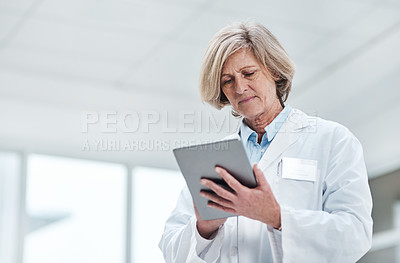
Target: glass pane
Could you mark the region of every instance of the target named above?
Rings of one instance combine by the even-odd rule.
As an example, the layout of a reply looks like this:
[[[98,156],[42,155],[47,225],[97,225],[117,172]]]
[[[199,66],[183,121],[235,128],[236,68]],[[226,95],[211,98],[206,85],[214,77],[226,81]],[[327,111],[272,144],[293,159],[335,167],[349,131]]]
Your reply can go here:
[[[123,165],[40,155],[28,156],[27,187],[27,213],[29,217],[28,227],[29,233],[25,236],[24,251],[24,263],[86,263],[90,262],[103,263],[123,263],[125,254],[126,206],[126,170]]]
[[[158,246],[164,227],[166,220],[174,208],[179,195],[185,183],[181,173],[176,171],[141,167],[133,169],[133,252],[132,250],[133,263],[150,262],[155,263],[160,262],[164,262],[162,254]]]
[[[394,226],[397,233],[400,233],[400,202],[398,199],[394,204]],[[395,249],[396,251],[396,263],[400,263],[400,235],[397,235],[397,245]]]
[[[19,155],[15,153],[4,152],[0,152],[0,263],[13,263],[17,261],[17,249],[19,233],[20,228],[18,224],[20,222],[19,218],[20,200],[20,174],[21,160]]]

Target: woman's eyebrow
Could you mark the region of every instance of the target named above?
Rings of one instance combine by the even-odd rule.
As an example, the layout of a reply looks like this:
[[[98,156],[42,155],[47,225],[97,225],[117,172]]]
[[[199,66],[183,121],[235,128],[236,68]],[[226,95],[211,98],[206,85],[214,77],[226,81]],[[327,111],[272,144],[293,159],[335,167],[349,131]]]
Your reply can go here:
[[[247,65],[249,66],[245,66],[239,69],[239,71],[243,70],[244,69],[255,67],[258,67],[255,65]]]
[[[239,69],[239,71],[243,71],[241,70],[249,68],[258,67],[255,65],[247,65],[249,66],[245,66]],[[229,76],[232,74],[224,73],[220,75],[222,76],[220,77]]]

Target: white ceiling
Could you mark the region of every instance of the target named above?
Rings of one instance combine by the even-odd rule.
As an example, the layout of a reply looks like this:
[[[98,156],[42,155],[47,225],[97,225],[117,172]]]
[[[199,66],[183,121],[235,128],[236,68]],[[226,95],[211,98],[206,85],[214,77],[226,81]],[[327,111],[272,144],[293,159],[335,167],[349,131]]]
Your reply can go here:
[[[261,1],[151,0],[143,1],[127,0],[0,0],[0,149],[44,153],[125,163],[129,165],[142,165],[178,169],[170,149],[186,143],[204,142],[221,138],[235,130],[238,121],[229,116],[229,108],[220,112],[200,103],[197,88],[197,82],[202,56],[208,42],[214,33],[230,21],[256,20],[264,24],[277,36],[297,65],[293,89],[288,103],[311,114],[339,122],[347,126],[362,141],[370,176],[375,176],[400,168],[400,86],[400,2],[395,0],[378,1],[352,0]],[[158,118],[148,131],[144,129],[129,133],[119,129],[113,133],[105,132],[103,120],[89,127],[89,133],[82,132],[82,117],[89,111],[105,115],[108,111],[117,112],[117,124],[123,122],[124,112],[138,113],[142,125],[148,116]],[[111,143],[118,140],[121,144],[140,142],[143,146],[130,150],[112,150],[112,145],[105,149],[85,151],[81,149],[87,141],[93,145],[99,141]],[[214,117],[221,127],[204,128]],[[184,129],[181,118],[185,113],[189,120]],[[171,132],[175,127],[178,132]]]

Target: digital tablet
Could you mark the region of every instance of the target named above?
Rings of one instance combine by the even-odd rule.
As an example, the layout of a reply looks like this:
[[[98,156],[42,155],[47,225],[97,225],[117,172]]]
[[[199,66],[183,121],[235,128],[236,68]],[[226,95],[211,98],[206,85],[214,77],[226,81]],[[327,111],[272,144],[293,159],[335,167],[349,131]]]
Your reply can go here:
[[[247,187],[254,188],[257,184],[252,168],[241,141],[237,139],[225,140],[212,143],[202,144],[174,149],[173,152],[182,173],[185,179],[192,197],[202,220],[209,220],[228,217],[236,215],[225,212],[207,206],[208,200],[200,195],[201,190],[211,191],[212,190],[200,184],[200,178],[208,178],[216,182],[225,188],[232,190],[214,170],[216,166],[223,167],[241,183]]]

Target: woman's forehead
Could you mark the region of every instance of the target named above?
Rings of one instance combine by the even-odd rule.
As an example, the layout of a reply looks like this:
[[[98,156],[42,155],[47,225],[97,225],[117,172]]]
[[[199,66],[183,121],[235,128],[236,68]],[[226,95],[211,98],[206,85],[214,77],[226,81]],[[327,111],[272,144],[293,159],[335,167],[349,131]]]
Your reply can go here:
[[[233,71],[239,71],[245,68],[250,67],[258,67],[261,65],[260,64],[253,52],[247,49],[240,49],[228,57],[223,66],[221,75],[230,73]]]

